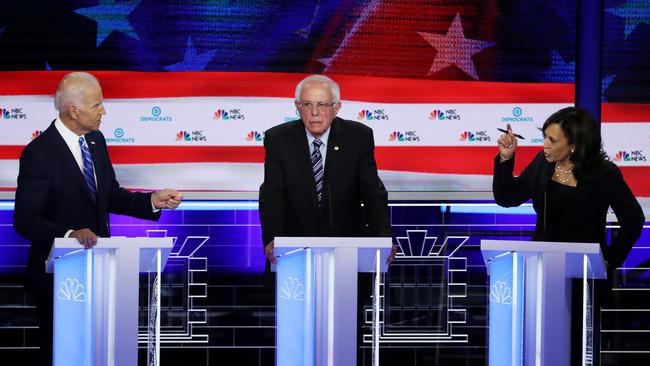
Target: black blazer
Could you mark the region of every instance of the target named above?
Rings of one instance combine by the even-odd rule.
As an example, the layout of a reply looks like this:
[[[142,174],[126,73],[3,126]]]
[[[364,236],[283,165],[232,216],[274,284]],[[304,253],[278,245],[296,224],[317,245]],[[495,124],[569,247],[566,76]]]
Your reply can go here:
[[[610,269],[621,266],[635,242],[640,236],[645,217],[638,202],[626,183],[616,164],[610,163],[596,175],[578,182],[576,197],[568,207],[562,220],[559,220],[553,231],[557,233],[557,238],[549,238],[545,213],[547,212],[546,191],[554,171],[554,163],[549,163],[545,160],[543,152],[540,152],[518,177],[513,177],[514,157],[501,163],[498,154],[494,161],[493,191],[496,202],[501,206],[508,207],[517,206],[531,199],[537,216],[536,226],[533,240],[575,242],[590,242],[601,243],[605,259]],[[608,248],[606,244],[606,215],[611,205],[620,225],[620,230]]]
[[[47,258],[54,238],[63,237],[67,231],[88,228],[101,237],[110,237],[109,213],[125,214],[145,219],[159,219],[160,211],[154,213],[151,206],[151,193],[132,193],[119,186],[110,160],[103,135],[98,131],[89,133],[85,136],[93,159],[97,184],[97,203],[93,203],[81,171],[67,145],[52,123],[42,134],[26,146],[21,155],[14,213],[14,227],[17,232],[32,242],[29,259],[28,273],[36,282],[44,273],[44,262]]]
[[[323,187],[322,206],[318,205],[305,128],[301,120],[284,123],[266,131],[264,145],[266,150],[264,176],[264,182],[260,188],[259,202],[263,244],[268,244],[277,236],[332,236],[337,237],[360,236],[392,236],[389,218],[386,189],[378,176],[374,153],[374,141],[371,129],[360,123],[337,118],[333,119],[327,144]]]

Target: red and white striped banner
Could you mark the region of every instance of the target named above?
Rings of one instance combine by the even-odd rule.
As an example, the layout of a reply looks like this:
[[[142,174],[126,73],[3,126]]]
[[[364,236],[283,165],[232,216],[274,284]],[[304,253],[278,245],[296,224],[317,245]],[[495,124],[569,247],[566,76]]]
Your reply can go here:
[[[273,73],[150,73],[93,71],[103,86],[107,114],[101,124],[120,183],[127,187],[144,189],[171,186],[184,190],[207,191],[256,191],[262,180],[264,152],[262,147],[264,130],[277,124],[298,118],[293,103],[294,86],[306,75]],[[538,129],[552,112],[573,103],[574,90],[571,84],[500,83],[385,78],[339,75],[331,75],[341,86],[342,108],[338,116],[368,125],[374,129],[377,160],[381,176],[390,191],[491,191],[492,158],[496,153],[497,128],[510,123],[516,132],[524,136],[517,157],[517,170],[521,170],[542,147],[541,133]],[[15,190],[19,156],[24,146],[46,128],[56,116],[51,97],[64,72],[1,72],[0,78],[0,190]],[[620,166],[627,181],[638,196],[650,197],[650,105],[626,104],[604,104],[602,132],[606,150],[612,160]]]

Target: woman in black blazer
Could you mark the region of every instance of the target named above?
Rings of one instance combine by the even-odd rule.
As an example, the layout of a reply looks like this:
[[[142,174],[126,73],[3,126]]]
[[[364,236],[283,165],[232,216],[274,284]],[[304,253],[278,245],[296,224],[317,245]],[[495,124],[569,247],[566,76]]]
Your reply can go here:
[[[622,265],[632,247],[640,236],[645,218],[641,207],[626,183],[618,167],[609,161],[602,147],[600,132],[594,119],[586,110],[569,106],[552,114],[543,125],[544,150],[540,152],[518,177],[513,177],[514,161],[517,141],[509,124],[506,133],[498,139],[499,154],[494,159],[493,193],[497,204],[506,207],[517,206],[531,199],[537,215],[536,228],[532,239],[543,241],[600,243],[605,259],[610,285],[598,283],[594,301],[594,309],[612,300],[608,290],[615,281],[615,269]],[[572,345],[571,364],[580,364],[582,353],[582,316],[572,316]],[[612,245],[606,246],[606,218],[609,206],[613,209],[620,227],[617,235],[612,235]],[[572,310],[574,314],[582,313],[582,287],[574,283],[572,294]],[[599,349],[599,334],[594,334],[594,351]],[[594,329],[599,329],[599,316],[594,316]],[[598,364],[599,352],[594,352],[594,364]]]
[[[629,188],[617,166],[609,161],[602,147],[600,132],[594,119],[585,109],[568,107],[554,113],[545,122],[542,129],[544,137],[544,150],[540,152],[518,177],[512,176],[517,141],[509,124],[508,132],[498,139],[499,154],[494,161],[493,193],[497,204],[506,207],[517,206],[531,199],[537,215],[537,220],[533,240],[567,242],[596,242],[601,244],[605,260],[610,271],[622,265],[631,248],[640,236],[645,217],[638,202]],[[612,208],[621,227],[610,245],[606,246],[606,218],[608,207]]]

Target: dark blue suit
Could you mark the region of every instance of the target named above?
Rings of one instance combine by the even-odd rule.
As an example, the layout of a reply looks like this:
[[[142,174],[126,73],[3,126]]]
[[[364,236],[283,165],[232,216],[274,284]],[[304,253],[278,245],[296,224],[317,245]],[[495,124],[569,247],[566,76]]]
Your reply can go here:
[[[121,188],[118,183],[110,160],[103,135],[98,131],[88,133],[85,137],[93,159],[97,185],[97,194],[96,203],[92,200],[81,171],[70,150],[53,123],[42,134],[25,147],[21,155],[14,213],[14,229],[32,242],[26,274],[28,278],[27,286],[31,286],[38,308],[41,337],[47,338],[41,340],[42,348],[47,357],[51,357],[52,301],[52,276],[45,273],[44,263],[47,258],[54,238],[63,237],[67,231],[88,228],[101,237],[110,237],[109,213],[125,214],[140,218],[158,220],[160,212],[154,213],[151,206],[151,193],[134,193]]]

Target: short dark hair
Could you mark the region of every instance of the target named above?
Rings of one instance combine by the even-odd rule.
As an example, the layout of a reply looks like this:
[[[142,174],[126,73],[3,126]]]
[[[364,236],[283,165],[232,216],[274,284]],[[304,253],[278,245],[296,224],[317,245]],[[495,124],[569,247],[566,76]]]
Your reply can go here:
[[[578,181],[597,173],[605,166],[608,159],[602,145],[602,140],[599,127],[592,115],[586,109],[575,107],[566,107],[550,115],[542,127],[542,131],[546,131],[547,127],[553,124],[558,124],[566,137],[569,143],[575,146],[569,158],[574,165],[573,172],[576,179]]]

